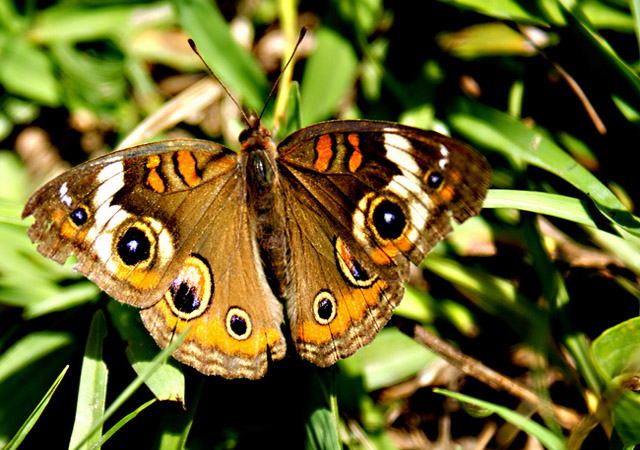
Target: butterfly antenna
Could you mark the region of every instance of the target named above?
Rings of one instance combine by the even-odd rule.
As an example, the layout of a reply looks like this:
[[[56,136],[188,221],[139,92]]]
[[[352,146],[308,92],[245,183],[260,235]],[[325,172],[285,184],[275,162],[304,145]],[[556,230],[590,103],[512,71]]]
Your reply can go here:
[[[288,60],[282,69],[273,87],[270,92],[264,105],[258,117],[258,121],[259,123],[270,101],[276,91],[280,80],[282,76],[285,72],[287,68],[294,58],[298,48],[302,41],[307,31],[306,27],[302,27],[297,41],[291,54]]]
[[[256,125],[251,122],[246,114],[236,99],[231,93],[224,83],[220,79],[213,71],[204,59],[198,50],[196,45],[193,39],[189,38],[188,41],[192,49],[197,55],[201,60],[204,65],[207,69],[211,76],[216,80],[236,106],[240,112],[245,122],[249,127],[253,128]]]

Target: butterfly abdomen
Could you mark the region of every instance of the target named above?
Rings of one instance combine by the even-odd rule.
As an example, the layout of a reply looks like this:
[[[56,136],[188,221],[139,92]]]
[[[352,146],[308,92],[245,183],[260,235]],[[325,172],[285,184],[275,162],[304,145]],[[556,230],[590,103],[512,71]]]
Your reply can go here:
[[[240,157],[243,162],[247,179],[247,196],[249,211],[256,228],[257,242],[264,271],[271,289],[276,297],[283,298],[285,287],[288,283],[287,270],[287,245],[285,233],[285,218],[279,180],[279,175],[275,159],[275,149],[271,143],[270,139],[264,139],[246,149]]]

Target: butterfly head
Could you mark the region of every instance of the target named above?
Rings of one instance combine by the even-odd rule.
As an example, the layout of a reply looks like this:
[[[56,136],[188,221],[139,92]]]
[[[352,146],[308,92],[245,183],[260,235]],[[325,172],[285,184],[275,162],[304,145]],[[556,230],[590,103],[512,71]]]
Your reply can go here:
[[[261,149],[268,149],[273,147],[270,130],[260,124],[260,117],[255,112],[251,112],[246,117],[247,128],[242,131],[239,136],[239,143],[240,141],[242,151],[249,151]]]

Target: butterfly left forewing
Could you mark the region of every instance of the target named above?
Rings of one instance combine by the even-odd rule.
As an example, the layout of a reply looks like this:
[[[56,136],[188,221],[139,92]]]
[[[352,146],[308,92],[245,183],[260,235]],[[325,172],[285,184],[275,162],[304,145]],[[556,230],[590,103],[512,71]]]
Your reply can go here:
[[[178,261],[187,255],[196,238],[186,230],[192,230],[192,224],[184,224],[179,218],[188,213],[195,222],[206,213],[206,202],[190,202],[194,188],[198,186],[213,197],[227,178],[233,177],[235,168],[235,153],[211,142],[192,140],[175,140],[140,146],[110,154],[74,168],[48,183],[31,197],[23,211],[23,217],[34,215],[35,221],[28,230],[31,240],[39,243],[38,250],[44,255],[62,263],[73,253],[78,257],[74,268],[85,275],[111,296],[121,301],[138,306],[148,306],[167,288],[179,269]]]

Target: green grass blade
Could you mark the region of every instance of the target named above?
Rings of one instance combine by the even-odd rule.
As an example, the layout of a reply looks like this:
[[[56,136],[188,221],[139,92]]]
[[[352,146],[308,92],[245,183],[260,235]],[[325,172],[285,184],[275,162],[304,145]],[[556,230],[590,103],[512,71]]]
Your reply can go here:
[[[36,363],[46,356],[51,354],[68,345],[72,342],[71,336],[65,333],[41,331],[29,334],[23,338],[6,351],[0,357],[0,385],[10,377],[19,373],[29,366]]]
[[[200,52],[206,61],[219,78],[233,91],[242,96],[242,103],[248,107],[257,110],[261,109],[268,93],[268,83],[263,71],[250,53],[237,43],[231,34],[229,26],[222,15],[213,2],[205,0],[174,0],[173,3],[178,15],[178,19],[183,28],[196,43]]]
[[[488,194],[484,204],[484,208],[513,208],[525,211],[528,211],[560,218],[584,225],[596,228],[598,227],[588,208],[587,202],[574,198],[551,193],[517,190],[509,190],[491,189]]]
[[[631,0],[629,3],[631,10],[634,24],[634,28],[636,39],[638,42],[638,46],[640,49],[640,0]]]
[[[146,402],[127,415],[119,421],[112,427],[99,439],[90,448],[94,449],[98,448],[102,445],[121,428],[127,423],[136,417],[138,414],[157,401],[157,399],[155,398]]]
[[[363,348],[351,357],[340,361],[340,367],[343,372],[355,377],[361,378],[366,391],[371,392],[395,385],[413,377],[421,371],[428,367],[439,359],[435,354],[396,328],[384,328],[370,345]]]
[[[557,217],[590,227],[586,229],[600,246],[624,261],[628,268],[640,274],[640,240],[634,235],[629,235],[625,238],[597,228],[600,217],[594,217],[588,206],[588,202],[577,199],[556,194],[528,191],[491,189],[484,204],[484,208],[512,208]]]
[[[469,404],[481,408],[498,415],[508,422],[534,437],[546,448],[550,450],[565,450],[567,447],[565,440],[534,421],[502,406],[481,400],[462,394],[453,392],[443,389],[436,388],[433,391],[455,399],[461,402]]]
[[[307,439],[305,448],[308,450],[321,450],[338,449],[342,448],[338,434],[338,410],[335,386],[335,374],[332,369],[325,370],[315,369],[312,376],[315,388],[309,393],[307,405],[311,410],[305,425]]]
[[[125,401],[129,399],[138,388],[155,372],[180,344],[186,335],[191,330],[189,328],[174,340],[153,359],[151,363],[142,374],[137,376],[120,394],[107,409],[105,413],[99,421],[93,425],[84,437],[73,450],[78,450],[97,430],[101,428],[106,421],[120,408]]]
[[[53,331],[34,331],[20,339],[4,351],[0,356],[0,448],[4,446],[25,421],[31,412],[28,405],[35,405],[42,397],[50,384],[50,380],[58,374],[62,367],[68,365],[69,356],[73,348],[72,334]]]
[[[112,322],[120,335],[127,343],[126,355],[133,368],[138,375],[145,373],[148,367],[153,364],[153,360],[158,352],[158,345],[139,321],[139,312],[125,305],[112,301],[107,306]],[[144,381],[158,400],[178,401],[184,405],[185,393],[185,380],[181,364],[172,358],[159,367]]]
[[[576,33],[580,40],[584,54],[588,54],[594,67],[602,67],[598,72],[603,82],[610,86],[612,91],[619,93],[629,102],[636,105],[640,102],[640,78],[635,70],[628,66],[602,36],[597,33],[583,15],[579,3],[563,0],[559,2],[562,6],[568,24]]]
[[[198,408],[204,387],[209,378],[201,376],[195,393],[188,399],[189,407],[185,409],[170,408],[166,411],[158,429],[158,434],[154,448],[161,450],[181,450],[185,448]]]
[[[28,40],[16,37],[9,42],[3,42],[1,56],[3,62],[0,66],[0,84],[8,91],[27,98],[47,106],[58,106],[61,100],[62,87],[56,77],[55,70],[48,55],[41,49]]]
[[[636,236],[640,236],[640,220],[629,212],[616,196],[588,170],[579,164],[542,132],[528,127],[518,120],[503,112],[481,104],[463,100],[459,100],[449,116],[452,126],[470,140],[488,148],[496,150],[510,158],[536,166],[555,174],[585,193],[608,219]]]
[[[48,44],[64,41],[69,42],[84,42],[107,38],[113,38],[123,33],[123,24],[126,24],[126,32],[131,33],[131,28],[136,25],[135,14],[141,14],[145,12],[140,6],[134,5],[117,6],[103,5],[98,8],[88,8],[80,4],[60,3],[42,10],[38,13],[31,30],[30,35],[36,42]]]
[[[103,341],[107,334],[107,327],[104,313],[99,309],[93,317],[86,345],[83,359],[74,425],[70,441],[69,448],[89,449],[100,441],[102,429],[98,428],[85,442],[81,447],[77,444],[87,435],[93,424],[100,420],[104,412],[106,397],[108,373],[106,365],[102,358]]]
[[[7,445],[4,449],[9,450],[17,449],[24,439],[33,427],[48,404],[54,393],[68,370],[69,366],[66,366],[54,382],[48,391],[22,426]]]
[[[96,298],[100,294],[100,289],[93,283],[86,281],[82,281],[74,284],[62,290],[57,294],[44,299],[38,302],[33,302],[25,306],[23,315],[25,319],[32,319],[38,317],[57,311],[68,309],[88,302]]]
[[[516,0],[440,0],[443,2],[464,9],[470,9],[491,17],[541,25],[548,25],[548,23],[541,18],[533,15]]]
[[[507,323],[526,336],[532,333],[545,323],[544,312],[538,308],[519,292],[515,285],[509,281],[477,269],[464,266],[455,261],[432,253],[423,261],[422,266],[451,283],[468,294],[477,305],[484,310],[501,318]]]

